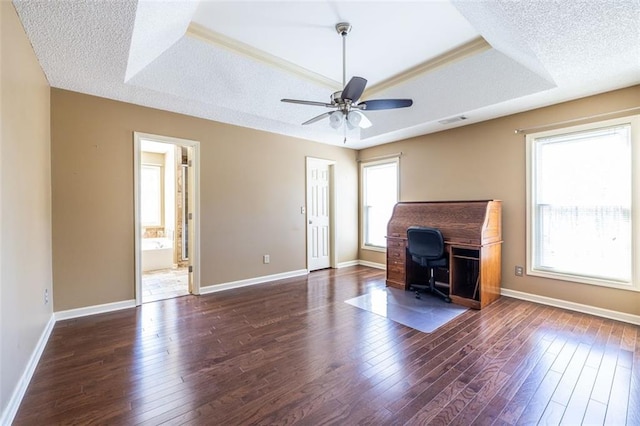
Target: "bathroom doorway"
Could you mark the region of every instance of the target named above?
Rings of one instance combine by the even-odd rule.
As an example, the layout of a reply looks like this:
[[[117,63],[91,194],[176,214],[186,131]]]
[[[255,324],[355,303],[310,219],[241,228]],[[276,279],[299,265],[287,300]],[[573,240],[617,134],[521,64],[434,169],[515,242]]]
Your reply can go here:
[[[136,277],[135,292],[137,305],[164,299],[199,293],[198,230],[198,158],[199,146],[198,142],[135,132],[134,136],[135,202],[135,263]]]

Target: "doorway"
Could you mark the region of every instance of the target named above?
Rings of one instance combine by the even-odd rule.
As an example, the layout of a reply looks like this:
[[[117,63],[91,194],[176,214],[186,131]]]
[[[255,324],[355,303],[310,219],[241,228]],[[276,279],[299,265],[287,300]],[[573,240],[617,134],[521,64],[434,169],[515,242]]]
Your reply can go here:
[[[191,294],[199,294],[200,283],[199,270],[199,187],[198,183],[199,169],[199,142],[134,132],[134,187],[135,209],[135,290],[137,306],[144,303]]]
[[[334,185],[335,161],[307,157],[306,172],[306,201],[307,223],[307,270],[312,271],[337,266],[335,219],[335,190]]]

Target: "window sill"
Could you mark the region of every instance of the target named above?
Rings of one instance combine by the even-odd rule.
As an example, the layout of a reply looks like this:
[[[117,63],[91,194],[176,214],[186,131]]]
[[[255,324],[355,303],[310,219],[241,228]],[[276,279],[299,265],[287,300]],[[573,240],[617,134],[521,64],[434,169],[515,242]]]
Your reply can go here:
[[[592,285],[605,288],[610,288],[629,291],[640,292],[640,288],[638,286],[631,283],[626,284],[620,282],[604,280],[560,273],[556,273],[548,271],[535,270],[527,269],[527,275],[538,277],[571,282],[575,283]]]
[[[369,245],[363,245],[362,244],[361,249],[366,250],[385,253],[386,251],[386,247],[373,246]]]

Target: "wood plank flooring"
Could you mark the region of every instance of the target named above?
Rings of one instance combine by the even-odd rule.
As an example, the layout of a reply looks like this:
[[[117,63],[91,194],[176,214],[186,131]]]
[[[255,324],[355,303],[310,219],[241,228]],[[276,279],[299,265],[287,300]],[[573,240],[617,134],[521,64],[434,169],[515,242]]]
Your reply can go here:
[[[264,424],[370,424],[375,425],[452,424],[456,425],[579,424],[640,425],[640,327],[633,325],[503,297],[482,311],[469,310],[429,335],[347,304],[343,301],[384,286],[384,272],[364,267],[317,271],[308,276],[197,297],[189,296],[146,304],[139,308],[57,322],[15,420],[16,425],[83,424],[150,425],[208,424],[225,425]]]

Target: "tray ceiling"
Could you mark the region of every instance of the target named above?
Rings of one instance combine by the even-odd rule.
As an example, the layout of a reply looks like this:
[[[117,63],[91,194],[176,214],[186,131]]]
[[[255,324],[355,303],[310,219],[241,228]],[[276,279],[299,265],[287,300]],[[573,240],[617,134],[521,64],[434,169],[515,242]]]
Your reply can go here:
[[[636,0],[609,2],[583,1],[340,1],[278,2],[268,1],[50,1],[13,1],[51,86],[256,129],[343,146],[343,131],[331,129],[326,119],[304,127],[301,123],[325,110],[319,107],[280,103],[281,97],[328,102],[330,94],[342,87],[342,40],[334,29],[336,22],[349,21],[354,27],[347,39],[347,79],[356,74],[370,80],[363,98],[412,98],[415,104],[409,109],[365,112],[374,125],[368,129],[350,131],[345,146],[357,149],[415,136],[640,83],[640,3]],[[466,121],[441,124],[448,119],[464,115]]]

